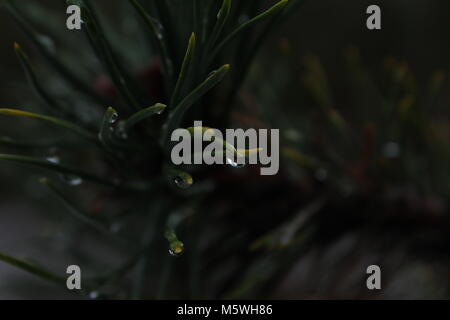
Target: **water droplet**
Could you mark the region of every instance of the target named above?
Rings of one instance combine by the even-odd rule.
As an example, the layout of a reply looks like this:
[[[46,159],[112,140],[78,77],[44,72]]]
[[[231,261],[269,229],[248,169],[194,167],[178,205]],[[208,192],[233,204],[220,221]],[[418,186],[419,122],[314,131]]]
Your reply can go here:
[[[60,158],[58,155],[58,149],[54,147],[50,148],[45,156],[45,160],[46,160],[49,162],[57,164],[60,162]]]
[[[89,298],[92,299],[98,299],[100,295],[98,291],[93,291],[89,293]]]
[[[82,178],[74,175],[63,175],[62,178],[65,182],[72,186],[78,186],[82,184],[83,182]]]
[[[174,182],[176,186],[182,189],[186,189],[190,187],[192,185],[192,181],[188,179],[178,176],[177,175],[174,179]]]
[[[227,164],[233,167],[234,168],[241,168],[245,167],[245,163],[240,163],[237,161],[236,161],[232,158],[226,158],[226,160]]]
[[[60,162],[60,158],[59,157],[55,155],[56,156],[50,156],[46,158],[47,161],[52,163],[57,164]]]
[[[180,241],[176,241],[172,243],[169,250],[169,253],[171,256],[178,257],[182,255],[184,251],[184,244]]]
[[[154,23],[155,31],[156,35],[159,40],[162,40],[164,37],[163,31],[164,33],[164,28],[161,23],[157,20],[156,19],[152,19],[153,23]]]
[[[119,113],[116,112],[112,113],[112,114],[110,118],[110,123],[111,125],[116,123],[118,119],[118,114]]]

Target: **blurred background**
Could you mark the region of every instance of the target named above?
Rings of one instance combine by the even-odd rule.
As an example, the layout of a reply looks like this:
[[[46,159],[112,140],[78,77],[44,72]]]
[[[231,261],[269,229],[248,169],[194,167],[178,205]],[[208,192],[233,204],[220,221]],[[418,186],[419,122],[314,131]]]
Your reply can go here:
[[[230,117],[236,126],[280,128],[282,139],[281,173],[272,179],[257,177],[250,167],[249,178],[242,182],[242,174],[228,174],[206,199],[203,209],[220,217],[202,225],[212,233],[202,238],[214,243],[215,235],[225,233],[230,240],[223,253],[197,250],[195,254],[204,256],[203,285],[191,295],[179,288],[184,269],[180,266],[168,286],[166,298],[181,298],[374,299],[446,299],[450,297],[450,222],[449,218],[450,172],[450,64],[449,19],[450,3],[444,0],[346,1],[308,0],[267,39],[251,70]],[[70,230],[70,223],[59,219],[62,208],[39,184],[40,171],[0,161],[0,251],[29,259],[64,274],[65,266],[83,259],[100,259],[102,263],[89,267],[88,276],[120,261],[121,253],[111,251],[104,239]],[[38,54],[6,10],[0,11],[0,56],[2,76],[0,80],[0,106],[31,110],[39,104],[13,49],[13,42],[20,42],[55,95],[66,90]],[[36,6],[20,5],[43,24],[34,23],[39,33],[55,32],[59,37],[42,39],[66,61],[89,61],[78,71],[95,82],[101,72],[90,52],[74,41],[75,36],[65,37],[65,6],[61,1],[47,0]],[[0,299],[78,298],[65,291],[0,261]],[[109,33],[111,38],[120,38],[120,31],[129,36],[120,51],[129,57],[131,68],[138,70],[148,63],[148,51],[127,47],[128,43],[140,41],[133,33],[133,23],[123,17],[123,10],[118,1],[97,0],[103,18],[116,28]],[[31,139],[55,134],[30,121],[0,117],[0,135]],[[366,8],[376,3],[382,8],[382,31],[369,31],[366,27]],[[366,287],[366,267],[373,264],[380,265],[382,272],[382,290],[369,291]],[[193,231],[186,227],[182,234],[188,239]],[[179,259],[196,259],[188,251]],[[47,151],[35,151],[36,155],[49,156]],[[8,146],[0,145],[0,153],[6,153]],[[74,234],[80,236],[75,243],[70,239]],[[156,264],[166,263],[162,258],[154,260]],[[93,292],[91,297],[95,298],[101,293]],[[128,297],[119,293],[114,298]],[[82,246],[88,252],[80,253]]]

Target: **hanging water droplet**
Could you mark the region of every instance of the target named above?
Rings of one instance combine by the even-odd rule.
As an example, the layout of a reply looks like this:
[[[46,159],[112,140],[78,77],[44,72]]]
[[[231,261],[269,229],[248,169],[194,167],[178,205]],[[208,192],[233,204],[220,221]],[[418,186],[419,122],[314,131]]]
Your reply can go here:
[[[174,178],[174,182],[176,186],[182,189],[186,189],[190,187],[193,184],[190,181],[183,178],[179,176],[178,176]]]
[[[178,257],[183,254],[184,250],[184,244],[180,241],[176,241],[172,243],[169,249],[169,253],[171,256]]]
[[[164,33],[164,28],[161,23],[157,20],[156,19],[152,19],[154,27],[155,27],[155,32],[158,39],[161,40],[164,38],[163,31]]]
[[[50,148],[45,156],[45,160],[46,160],[49,162],[57,164],[60,162],[60,158],[58,155],[58,149],[54,147]]]
[[[98,299],[100,295],[98,291],[91,291],[89,294],[89,298],[92,299]]]
[[[180,170],[174,169],[169,169],[168,174],[169,178],[172,179],[173,183],[178,187],[182,189],[186,189],[193,185],[194,181],[192,177],[189,173]]]
[[[227,164],[233,167],[234,168],[241,168],[245,167],[245,163],[239,163],[239,162],[234,160],[234,158],[227,157],[226,160]]]
[[[82,184],[83,182],[82,178],[78,176],[72,175],[63,175],[62,178],[65,182],[72,186],[78,186]]]
[[[60,158],[57,156],[50,156],[46,158],[47,161],[52,163],[57,164],[60,162]]]
[[[168,240],[169,244],[169,254],[175,257],[177,257],[181,255],[184,251],[184,246],[183,242],[179,241],[177,237],[173,228],[169,227],[167,227],[165,232],[164,235],[167,240]]]

